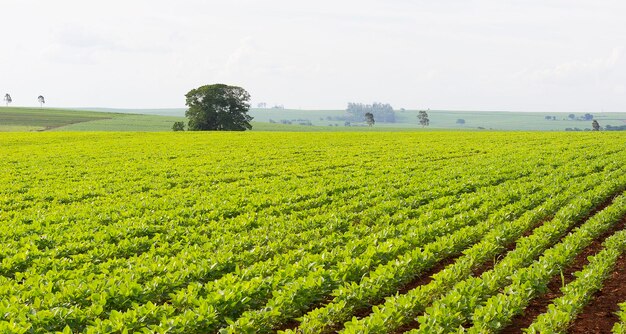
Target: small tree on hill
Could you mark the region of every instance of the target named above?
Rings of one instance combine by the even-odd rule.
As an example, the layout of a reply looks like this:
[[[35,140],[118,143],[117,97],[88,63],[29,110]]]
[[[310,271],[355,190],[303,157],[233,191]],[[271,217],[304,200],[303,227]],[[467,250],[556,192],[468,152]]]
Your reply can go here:
[[[7,107],[12,101],[12,99],[9,93],[6,93],[4,97],[4,101],[5,101]]]
[[[44,106],[42,105],[45,104],[45,98],[41,95],[39,95],[38,98],[38,102],[40,103],[40,107]]]
[[[418,114],[419,124],[423,126],[422,127],[428,126],[429,124],[429,118],[427,112],[423,110],[422,110],[418,112]]]
[[[593,132],[594,131],[598,131],[600,130],[600,126],[597,120],[593,120],[592,123]]]
[[[375,123],[374,117],[372,113],[368,112],[363,116],[365,116],[365,120],[366,122],[370,127],[374,125]]]

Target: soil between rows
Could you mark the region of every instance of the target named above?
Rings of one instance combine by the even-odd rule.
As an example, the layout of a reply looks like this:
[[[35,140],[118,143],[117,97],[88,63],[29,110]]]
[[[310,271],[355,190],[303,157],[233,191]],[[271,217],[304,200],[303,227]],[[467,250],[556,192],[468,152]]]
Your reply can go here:
[[[563,282],[560,275],[554,276],[548,285],[548,292],[532,300],[522,314],[514,317],[511,324],[505,328],[502,332],[507,334],[516,333],[522,333],[522,329],[527,328],[535,320],[537,316],[547,311],[547,307],[556,298],[562,296],[561,287],[572,282],[575,278],[574,273],[583,269],[588,263],[588,257],[595,255],[602,250],[602,242],[608,237],[618,231],[626,228],[626,216],[621,221],[594,241],[575,258],[571,265],[566,268],[563,272]],[[596,315],[593,308],[589,310],[589,306],[593,304],[596,299],[593,299],[570,328],[570,333],[610,333],[611,329],[617,318],[613,313],[613,319],[602,312],[606,319],[602,319]],[[621,276],[621,282],[626,282],[626,257],[622,256],[616,265],[616,270],[607,280],[602,290],[597,293],[601,295],[607,291],[615,290],[615,287],[607,290],[609,281],[621,271],[624,276]],[[603,327],[608,326],[608,331],[604,330],[597,331],[589,328],[589,325]],[[603,309],[612,307],[610,305],[605,305],[609,300],[601,301],[602,304],[595,306]],[[624,293],[620,302],[626,299],[626,285],[623,285]],[[585,325],[580,322],[581,318],[590,320],[589,324]],[[613,307],[617,311],[617,302],[614,302]],[[591,317],[584,314],[591,312]],[[605,325],[596,324],[601,321]]]
[[[560,239],[561,239],[573,230],[582,225],[590,218],[607,207],[612,204],[615,196],[609,196],[606,200],[599,205],[595,207],[592,211],[569,228],[567,230]],[[473,276],[477,277],[486,271],[493,269],[495,263],[490,261],[485,263],[477,268],[473,272]],[[407,324],[392,333],[400,333],[419,327],[419,324],[416,319]],[[551,220],[552,216],[550,219],[544,220],[525,232],[520,238],[530,236],[536,228]],[[515,333],[520,333],[523,327],[513,326],[508,326],[504,332],[509,329],[516,330]],[[507,246],[507,252],[512,251],[516,245],[516,240]],[[533,316],[528,324],[530,324],[539,313]],[[611,233],[610,231],[601,237],[604,238]],[[625,222],[622,221],[616,225],[621,225]],[[472,325],[469,323],[464,325],[468,327]],[[559,284],[561,284],[561,280],[559,276]],[[584,257],[585,261],[586,257]]]
[[[479,277],[484,272],[492,269],[499,260],[507,253],[515,249],[516,245],[516,241],[515,240],[508,243],[505,247],[503,251],[499,252],[496,257],[496,261],[486,261],[472,270],[472,277]],[[416,316],[414,318],[390,333],[395,334],[399,334],[419,327],[419,323]],[[422,277],[413,282],[408,286],[399,291],[402,295],[403,294],[420,285],[424,285],[429,283],[432,281],[432,277]],[[533,225],[533,226],[524,232],[518,239],[531,235],[534,229],[542,225],[546,222],[552,220],[553,216],[550,216]],[[445,264],[441,269],[445,268],[449,264],[453,262]]]
[[[545,311],[551,300],[561,295],[559,288],[563,285],[560,275],[551,281],[549,285],[549,291],[546,295],[548,299],[543,307],[537,299],[537,306],[530,305],[522,316],[514,317],[514,324],[507,327],[502,333],[521,333],[521,329],[527,327],[537,316]],[[587,264],[587,257],[597,253],[601,248],[602,241],[616,231],[625,228],[626,224],[626,216],[610,230],[597,239],[578,256],[570,267],[564,273],[566,285],[573,280],[573,272],[580,270]],[[459,257],[458,255],[442,261],[422,275],[418,276],[414,281],[410,282],[401,288],[399,293],[404,293],[420,285],[427,284],[432,280],[431,276],[455,261]],[[577,227],[582,225],[590,218],[610,205],[615,197],[611,196],[601,204],[596,207],[587,215],[567,230],[564,236],[568,234]],[[495,263],[489,261],[480,266],[473,271],[473,276],[479,276],[485,271],[492,269]],[[400,333],[420,326],[416,319],[405,325],[392,333]],[[279,330],[294,329],[299,325],[298,321],[292,320],[279,327]],[[356,311],[354,315],[358,318],[362,318],[367,316],[373,311],[369,308],[364,308]],[[533,230],[551,219],[545,219],[525,232],[521,237],[525,237],[532,234]],[[515,248],[516,242],[514,241],[506,246],[505,254]],[[593,333],[593,331],[583,331],[578,333]],[[622,267],[626,270],[626,263],[621,263]],[[626,282],[626,272],[622,279]],[[620,302],[626,300],[626,296],[620,300]],[[324,301],[324,304],[330,302],[330,299]],[[552,297],[550,291],[559,291],[552,294]],[[618,308],[616,303],[614,313]],[[612,321],[609,331],[612,326],[615,321]],[[619,259],[626,261],[623,256]],[[514,325],[517,320],[520,324]],[[527,322],[527,326],[522,324]],[[533,311],[534,307],[538,310]],[[626,284],[624,288],[626,291]]]
[[[568,333],[610,333],[612,328],[619,318],[615,313],[620,310],[618,304],[626,300],[626,255],[623,254],[618,260],[615,267],[615,271],[607,278],[603,287],[583,310],[568,330]]]

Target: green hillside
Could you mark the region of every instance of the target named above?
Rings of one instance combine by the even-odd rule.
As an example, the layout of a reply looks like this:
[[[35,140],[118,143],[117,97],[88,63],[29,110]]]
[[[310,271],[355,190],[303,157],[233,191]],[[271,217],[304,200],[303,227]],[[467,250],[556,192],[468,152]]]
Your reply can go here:
[[[475,111],[428,110],[430,121],[429,129],[439,129],[478,130],[482,129],[501,130],[528,130],[551,131],[563,131],[568,128],[584,130],[591,128],[591,121],[578,120],[586,113],[573,113],[577,119],[572,120],[568,117],[570,113],[545,112]],[[249,113],[254,119],[255,130],[263,129],[295,131],[329,131],[364,130],[365,123],[351,123],[351,128],[345,127],[346,110],[312,110],[290,109],[264,109],[252,108]],[[374,128],[385,131],[395,129],[421,129],[417,118],[418,110],[395,110],[396,123],[386,123],[376,122]],[[168,109],[91,109],[98,111],[184,117],[185,109],[181,108],[172,108]],[[626,125],[626,112],[596,113],[591,112],[593,116],[603,127],[607,125],[616,126]],[[464,120],[465,124],[458,124],[459,120]],[[557,119],[545,119],[548,116]]]
[[[100,120],[116,117],[116,114],[110,113],[102,113],[86,111],[80,111],[44,108],[22,108],[4,107],[0,109],[0,131],[31,131],[35,130],[40,131],[66,126],[70,124]]]
[[[184,109],[108,109],[102,108],[87,110],[73,110],[42,108],[24,108],[0,107],[0,131],[170,131],[174,122],[185,121]],[[416,109],[395,111],[396,123],[377,122],[371,129],[362,122],[352,122],[347,127],[345,121],[346,111],[339,110],[250,109],[250,114],[253,118],[253,131],[285,131],[306,132],[329,131],[413,131],[422,129],[418,122]],[[580,120],[584,113],[574,113],[576,119],[569,119],[569,113],[529,112],[465,111],[428,110],[430,124],[427,130],[518,130],[563,131],[567,129],[587,130],[591,128],[591,122]],[[626,113],[593,113],[594,118],[603,126],[626,126]]]
[[[129,113],[58,109],[44,108],[28,108],[0,107],[0,132],[27,131],[171,131],[172,124],[176,121],[185,119],[182,117],[135,114]]]
[[[466,130],[471,129],[512,130],[551,130],[562,131],[568,128],[577,128],[582,130],[591,128],[591,121],[585,121],[579,120],[585,113],[573,113],[577,119],[573,120],[568,117],[569,113],[541,112],[474,111],[428,110],[430,122],[429,128]],[[303,124],[309,122],[314,126],[335,127],[345,128],[343,119],[346,115],[345,110],[293,110],[271,109],[252,109],[250,113],[256,122],[290,122],[294,124]],[[418,110],[397,110],[395,113],[396,123],[376,123],[375,127],[384,128],[388,127],[399,128],[421,128],[417,118]],[[608,125],[617,126],[626,125],[626,113],[591,113],[602,127]],[[352,126],[364,126],[364,123],[351,123]],[[557,118],[548,120],[547,116]]]

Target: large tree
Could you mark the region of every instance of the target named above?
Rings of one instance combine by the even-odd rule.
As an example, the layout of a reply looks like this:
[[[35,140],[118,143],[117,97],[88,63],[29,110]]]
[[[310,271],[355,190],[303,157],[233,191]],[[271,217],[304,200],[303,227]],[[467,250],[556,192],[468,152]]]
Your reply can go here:
[[[12,99],[9,93],[6,93],[4,97],[4,101],[5,101],[7,107],[12,101]]]
[[[206,85],[189,91],[186,95],[186,104],[189,108],[185,113],[188,118],[188,128],[190,131],[215,130],[231,130],[240,131],[252,129],[250,122],[253,118],[248,115],[250,95],[246,90],[240,87],[221,84],[215,84],[213,85]]]
[[[38,102],[40,103],[40,107],[44,106],[42,105],[45,104],[45,100],[44,96],[40,95],[38,97]]]

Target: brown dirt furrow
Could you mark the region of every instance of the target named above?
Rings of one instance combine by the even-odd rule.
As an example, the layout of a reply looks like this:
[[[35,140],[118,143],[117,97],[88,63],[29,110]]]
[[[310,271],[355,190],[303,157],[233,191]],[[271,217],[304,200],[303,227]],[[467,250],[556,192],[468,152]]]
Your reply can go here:
[[[572,324],[568,330],[568,333],[610,333],[613,326],[619,319],[615,313],[619,310],[618,304],[626,300],[626,261],[626,255],[622,255],[618,260],[616,264],[616,270],[607,279],[602,290],[598,291],[594,297]]]
[[[495,258],[495,261],[487,261],[475,268],[472,272],[472,276],[478,277],[484,272],[492,269],[499,260],[507,253],[516,248],[516,242],[514,241],[507,245],[503,251]],[[402,333],[419,327],[419,323],[416,316],[414,319],[400,327],[391,333],[393,334]],[[423,277],[414,284],[412,284],[406,288],[401,290],[400,293],[403,294],[418,286],[430,283],[432,281],[432,277]],[[540,221],[531,228],[524,232],[520,238],[528,236],[532,234],[533,230],[539,226],[543,225],[546,221],[550,221],[552,217]],[[443,267],[447,267],[446,263]]]
[[[618,304],[626,300],[626,255],[622,254],[617,260],[614,271],[605,281],[602,289],[596,293],[589,303],[582,311],[569,328],[567,333],[610,333],[613,326],[619,319],[616,313],[619,309]],[[622,226],[626,225],[626,216],[621,221]]]
[[[588,263],[588,257],[595,255],[602,250],[602,244],[605,239],[619,230],[626,228],[626,217],[617,224],[594,241],[575,258],[571,265],[563,270],[563,277],[560,275],[553,277],[549,283],[547,292],[532,300],[526,308],[523,313],[513,318],[512,323],[503,330],[502,333],[510,334],[515,333],[522,333],[522,329],[528,327],[535,319],[539,315],[546,312],[548,306],[556,298],[562,296],[561,288],[575,279],[574,273],[583,269]]]

